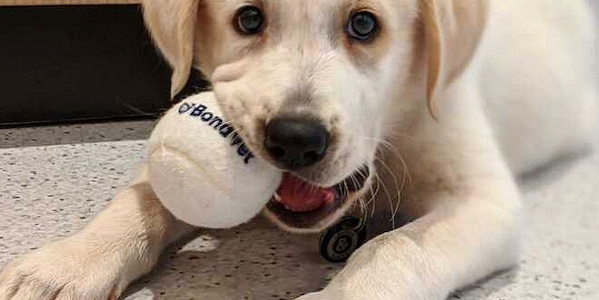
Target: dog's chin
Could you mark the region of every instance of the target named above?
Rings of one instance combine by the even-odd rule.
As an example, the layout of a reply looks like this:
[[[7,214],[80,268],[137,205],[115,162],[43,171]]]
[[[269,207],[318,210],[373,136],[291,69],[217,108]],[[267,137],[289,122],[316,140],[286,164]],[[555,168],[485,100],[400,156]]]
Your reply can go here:
[[[319,232],[334,224],[340,218],[345,214],[368,189],[370,182],[370,167],[364,166],[341,182],[331,187],[325,188],[330,194],[334,196],[332,200],[327,202],[316,208],[304,211],[298,211],[291,209],[276,195],[269,201],[264,210],[264,214],[274,223],[286,231],[304,233],[314,233]],[[304,185],[312,186],[316,189],[323,189],[290,173],[285,176],[294,176],[296,180],[302,181]]]

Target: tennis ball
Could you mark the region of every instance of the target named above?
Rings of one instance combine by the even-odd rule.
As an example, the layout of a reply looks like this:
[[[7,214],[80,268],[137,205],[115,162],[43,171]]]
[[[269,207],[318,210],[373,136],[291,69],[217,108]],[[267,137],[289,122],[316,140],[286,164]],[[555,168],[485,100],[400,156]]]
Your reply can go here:
[[[155,128],[148,143],[148,166],[150,183],[161,202],[176,218],[191,225],[208,228],[230,228],[244,223],[256,216],[275,193],[282,180],[282,172],[255,156],[248,148],[242,139],[225,119],[212,92],[206,92],[187,98],[167,112]]]

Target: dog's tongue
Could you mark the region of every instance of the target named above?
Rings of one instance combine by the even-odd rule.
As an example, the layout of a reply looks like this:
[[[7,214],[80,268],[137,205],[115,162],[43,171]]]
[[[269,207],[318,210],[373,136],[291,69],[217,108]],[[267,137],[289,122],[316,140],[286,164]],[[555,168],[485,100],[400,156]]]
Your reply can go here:
[[[282,183],[278,190],[279,202],[283,204],[287,209],[296,212],[306,212],[315,210],[328,203],[335,201],[335,195],[332,188],[320,188],[310,184],[296,177],[289,173],[285,173]]]

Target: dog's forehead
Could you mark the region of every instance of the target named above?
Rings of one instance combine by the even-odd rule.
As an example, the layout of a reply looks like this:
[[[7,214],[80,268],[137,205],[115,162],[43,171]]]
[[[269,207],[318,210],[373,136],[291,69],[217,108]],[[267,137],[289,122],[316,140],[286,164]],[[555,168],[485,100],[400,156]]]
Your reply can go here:
[[[335,34],[340,12],[340,5],[349,1],[347,0],[305,0],[301,1],[295,0],[264,0],[265,9],[269,15],[269,19],[273,41],[282,40],[294,40],[302,44],[312,44],[318,40],[332,40]]]
[[[263,5],[273,11],[281,14],[285,16],[298,18],[300,20],[313,20],[334,18],[340,14],[344,15],[350,11],[365,8],[376,9],[380,7],[381,0],[262,0]]]
[[[272,37],[274,42],[285,40],[293,40],[306,46],[314,44],[323,45],[337,44],[339,34],[344,31],[350,14],[358,10],[367,9],[377,12],[380,8],[379,2],[382,0],[262,0],[262,4],[269,18]]]
[[[302,1],[294,0],[263,0],[263,3],[268,7],[274,10],[278,10],[281,12],[289,14],[295,14],[299,16],[329,14],[337,10],[344,4],[354,2],[351,0],[306,0]]]
[[[323,17],[333,17],[340,12],[354,8],[364,8],[362,7],[376,8],[380,6],[381,0],[224,0],[211,0],[211,4],[215,4],[233,9],[248,5],[254,5],[265,8],[267,12],[281,16],[276,17],[289,17],[288,21],[306,20],[304,21],[317,20]]]
[[[269,28],[277,33],[287,36],[295,32],[303,34],[313,34],[315,38],[319,35],[329,37],[340,29],[347,20],[352,12],[366,9],[370,11],[374,11],[379,17],[390,17],[387,16],[396,4],[394,0],[210,0],[205,3],[210,7],[212,12],[218,14],[220,18],[229,18],[233,12],[245,6],[252,5],[262,8],[269,22]],[[407,2],[416,0],[405,0]]]

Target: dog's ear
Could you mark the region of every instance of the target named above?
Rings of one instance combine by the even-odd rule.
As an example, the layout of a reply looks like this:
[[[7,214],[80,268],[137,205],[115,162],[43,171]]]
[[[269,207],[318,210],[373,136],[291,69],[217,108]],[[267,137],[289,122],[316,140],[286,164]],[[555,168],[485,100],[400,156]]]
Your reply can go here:
[[[486,24],[488,5],[487,0],[420,0],[420,8],[425,37],[427,56],[427,96],[431,113],[436,115],[436,103],[435,98],[439,91],[452,83],[457,77],[461,75],[475,53]]]
[[[198,8],[200,0],[143,0],[144,17],[147,25],[155,42],[172,67],[173,71],[171,83],[171,96],[174,96],[183,89],[188,79],[193,64],[195,28],[197,23]]]

